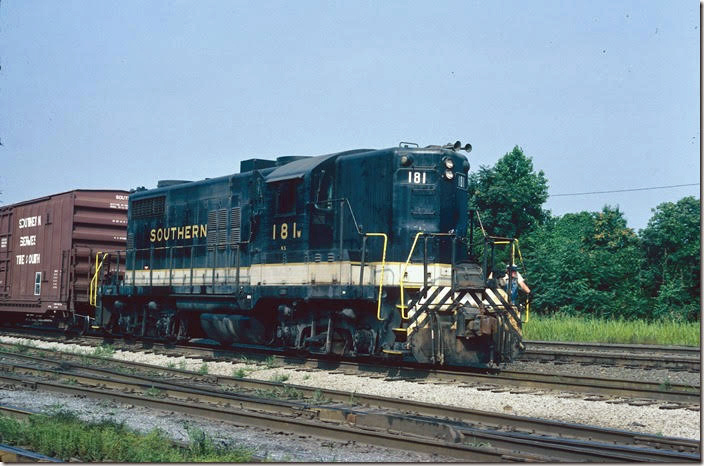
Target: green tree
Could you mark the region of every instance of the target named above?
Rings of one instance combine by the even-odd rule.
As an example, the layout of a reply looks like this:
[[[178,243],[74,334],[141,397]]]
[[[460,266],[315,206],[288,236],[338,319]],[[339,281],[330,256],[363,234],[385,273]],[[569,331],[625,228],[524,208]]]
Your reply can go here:
[[[690,195],[676,202],[667,202],[660,204],[655,208],[646,228],[639,232],[645,252],[649,277],[648,292],[655,300],[653,311],[654,317],[682,319],[698,319],[700,315],[700,201]]]
[[[525,156],[521,148],[516,146],[512,151],[506,154],[491,168],[482,166],[479,170],[471,175],[469,181],[470,207],[476,208],[479,212],[485,229],[489,235],[509,237],[519,237],[526,232],[541,224],[549,217],[549,213],[542,208],[548,197],[548,187],[547,180],[542,170],[536,173],[533,167],[532,158]]]
[[[647,301],[642,291],[644,258],[637,235],[628,226],[621,210],[606,206],[599,212],[583,212],[563,215],[548,221],[525,238],[523,247],[527,269],[526,277],[534,291],[533,308],[540,312],[565,312],[571,314],[590,314],[602,317],[646,317]]]

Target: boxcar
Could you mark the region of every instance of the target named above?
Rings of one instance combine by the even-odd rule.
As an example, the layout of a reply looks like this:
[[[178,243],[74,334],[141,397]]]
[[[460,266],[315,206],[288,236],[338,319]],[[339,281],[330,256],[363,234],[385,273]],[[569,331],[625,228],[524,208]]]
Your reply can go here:
[[[93,307],[89,305],[89,283],[91,279],[92,260],[98,251],[124,249],[126,242],[128,192],[120,190],[75,190],[0,207],[0,315],[3,322],[16,322],[28,319],[50,319],[86,322],[93,313]]]

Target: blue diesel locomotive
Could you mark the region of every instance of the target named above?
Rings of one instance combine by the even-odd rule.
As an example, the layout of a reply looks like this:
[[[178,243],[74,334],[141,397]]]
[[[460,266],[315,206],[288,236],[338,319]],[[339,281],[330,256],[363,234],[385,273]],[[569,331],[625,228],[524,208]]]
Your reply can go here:
[[[396,357],[417,362],[458,366],[486,366],[510,361],[522,347],[520,309],[508,303],[504,292],[489,286],[484,268],[474,259],[467,236],[474,218],[468,207],[468,159],[463,153],[472,149],[459,143],[421,148],[409,142],[384,150],[360,149],[313,157],[287,156],[272,160],[253,159],[241,161],[240,173],[195,182],[161,181],[156,189],[136,191],[129,196],[127,250],[99,254],[94,285],[97,324],[117,334],[171,339],[210,338],[225,345],[235,343],[279,346],[325,354]]]

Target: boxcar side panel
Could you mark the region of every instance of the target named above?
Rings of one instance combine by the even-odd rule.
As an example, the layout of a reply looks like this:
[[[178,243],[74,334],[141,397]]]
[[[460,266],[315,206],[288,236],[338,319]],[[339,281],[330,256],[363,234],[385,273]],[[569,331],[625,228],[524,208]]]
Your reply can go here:
[[[0,212],[0,311],[24,314],[43,314],[49,311],[62,311],[73,310],[76,302],[87,303],[91,264],[97,251],[124,248],[125,240],[127,191],[98,191],[76,190],[4,207]]]

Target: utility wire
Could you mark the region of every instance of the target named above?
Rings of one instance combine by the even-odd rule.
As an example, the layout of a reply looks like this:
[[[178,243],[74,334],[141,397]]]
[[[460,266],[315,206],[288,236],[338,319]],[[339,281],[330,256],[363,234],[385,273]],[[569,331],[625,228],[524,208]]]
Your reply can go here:
[[[548,197],[571,196],[586,195],[597,194],[610,193],[625,192],[640,191],[660,189],[664,189],[680,187],[691,186],[699,186],[699,183],[692,183],[690,184],[684,184],[664,186],[660,186],[639,188],[622,189],[618,190],[597,191],[576,193],[572,193],[552,194]]]

